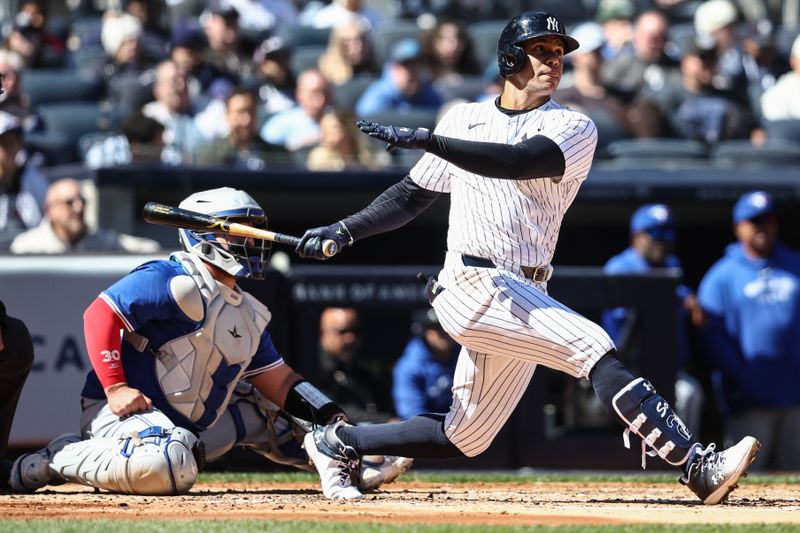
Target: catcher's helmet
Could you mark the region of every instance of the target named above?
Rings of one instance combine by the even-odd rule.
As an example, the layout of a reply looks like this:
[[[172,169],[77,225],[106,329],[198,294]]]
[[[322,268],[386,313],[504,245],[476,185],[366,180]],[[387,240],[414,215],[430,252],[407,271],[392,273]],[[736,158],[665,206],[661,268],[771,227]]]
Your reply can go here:
[[[504,77],[517,73],[523,68],[527,56],[525,51],[518,45],[526,40],[542,36],[551,35],[560,37],[563,42],[565,55],[577,49],[579,44],[575,39],[566,35],[563,23],[555,16],[549,13],[536,11],[528,11],[516,16],[510,20],[503,30],[498,41],[497,54],[500,74]]]
[[[198,256],[205,261],[215,265],[231,275],[241,278],[263,279],[271,250],[271,242],[259,239],[246,239],[227,235],[224,242],[220,242],[217,235],[213,230],[203,231],[181,228],[179,232],[180,241],[185,251]],[[263,209],[250,195],[243,191],[227,187],[193,193],[180,203],[179,207],[185,209],[236,221],[262,229],[267,229],[267,218]]]

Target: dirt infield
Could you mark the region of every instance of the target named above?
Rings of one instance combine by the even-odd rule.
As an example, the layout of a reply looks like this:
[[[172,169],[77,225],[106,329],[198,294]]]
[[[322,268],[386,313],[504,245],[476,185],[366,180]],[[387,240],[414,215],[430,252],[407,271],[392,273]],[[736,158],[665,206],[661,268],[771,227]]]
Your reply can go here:
[[[800,488],[796,485],[771,485],[745,484],[733,493],[728,503],[711,507],[700,504],[687,489],[678,485],[641,483],[593,483],[455,484],[398,482],[357,502],[334,502],[325,500],[314,483],[281,483],[268,486],[250,483],[198,484],[188,495],[172,497],[121,496],[95,492],[82,486],[65,485],[30,495],[0,495],[0,516],[5,519],[65,518],[82,519],[193,519],[335,520],[353,522],[431,523],[505,525],[543,525],[651,523],[657,524],[722,523],[800,523]]]

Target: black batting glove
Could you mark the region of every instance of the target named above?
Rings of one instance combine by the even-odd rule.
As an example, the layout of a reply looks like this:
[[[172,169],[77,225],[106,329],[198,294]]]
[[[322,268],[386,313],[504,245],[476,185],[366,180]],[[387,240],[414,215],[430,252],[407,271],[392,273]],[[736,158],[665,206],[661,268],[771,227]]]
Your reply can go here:
[[[393,152],[398,148],[426,150],[430,143],[431,134],[429,130],[425,128],[411,128],[391,126],[384,126],[377,123],[360,120],[356,123],[360,130],[371,137],[388,143],[386,148],[388,152]]]
[[[352,237],[347,229],[340,221],[329,226],[314,228],[305,232],[295,250],[296,253],[302,258],[312,258],[320,260],[326,260],[330,258],[324,255],[323,250],[323,243],[328,240],[333,240],[337,245],[337,253],[341,252],[344,246],[351,245],[353,241]]]

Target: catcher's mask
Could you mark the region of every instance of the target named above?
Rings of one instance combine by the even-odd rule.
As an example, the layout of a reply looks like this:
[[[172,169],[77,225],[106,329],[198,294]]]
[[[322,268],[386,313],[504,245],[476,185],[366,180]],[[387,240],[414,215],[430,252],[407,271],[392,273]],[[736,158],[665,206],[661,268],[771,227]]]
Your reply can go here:
[[[543,36],[552,35],[560,37],[563,42],[565,55],[579,48],[578,40],[566,35],[564,25],[556,16],[546,12],[532,11],[527,11],[516,16],[509,21],[501,33],[497,47],[497,57],[500,74],[504,77],[517,73],[522,69],[527,58],[526,52],[519,44],[530,39]]]
[[[185,251],[198,256],[205,261],[220,268],[229,274],[239,278],[263,279],[271,251],[271,241],[249,238],[211,231],[202,231],[183,228],[179,230],[179,239]],[[267,218],[261,206],[246,192],[227,187],[194,193],[179,204],[181,208],[222,218],[262,229],[267,229]]]

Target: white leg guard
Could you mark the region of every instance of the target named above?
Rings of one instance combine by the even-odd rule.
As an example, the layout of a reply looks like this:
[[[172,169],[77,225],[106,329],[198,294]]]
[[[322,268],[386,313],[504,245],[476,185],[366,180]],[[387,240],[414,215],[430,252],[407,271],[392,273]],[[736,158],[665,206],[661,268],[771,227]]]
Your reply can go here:
[[[688,460],[695,443],[685,425],[662,396],[658,395],[652,384],[644,378],[636,378],[614,396],[612,403],[617,414],[627,426],[623,436],[626,448],[630,448],[629,433],[633,432],[642,439],[642,468],[646,467],[646,455],[653,456],[657,455],[674,466],[681,466]],[[645,450],[649,446],[651,450]]]
[[[14,463],[11,470],[10,487],[12,491],[20,493],[28,493],[50,484],[60,484],[66,482],[50,468],[50,463],[53,456],[67,445],[73,443],[80,442],[80,437],[76,434],[64,434],[51,441],[46,447],[36,452],[20,456]]]
[[[182,428],[166,429],[156,426],[125,437],[101,437],[85,440],[65,446],[53,456],[50,467],[61,479],[123,494],[160,495],[169,495],[185,493],[192,487],[197,478],[198,466],[192,451],[197,448],[198,439],[190,432]]]

